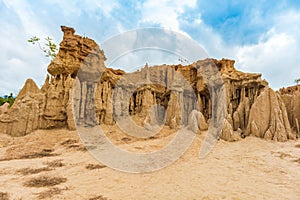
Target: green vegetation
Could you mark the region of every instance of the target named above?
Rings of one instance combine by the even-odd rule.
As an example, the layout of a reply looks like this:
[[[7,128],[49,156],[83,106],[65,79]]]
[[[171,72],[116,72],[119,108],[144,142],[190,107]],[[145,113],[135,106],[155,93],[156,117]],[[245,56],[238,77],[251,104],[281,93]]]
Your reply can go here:
[[[30,44],[31,43],[35,45],[36,43],[40,49],[44,52],[46,57],[51,57],[53,59],[56,57],[58,49],[57,50],[57,46],[56,44],[52,42],[52,38],[48,37],[44,39],[46,42],[43,47],[40,43],[40,39],[41,40],[39,37],[35,36],[27,40]]]
[[[6,95],[2,97],[0,97],[0,106],[2,106],[5,102],[6,104],[6,102],[10,104],[10,108],[12,106],[15,100],[15,96],[14,98],[12,93],[9,94],[11,95]]]
[[[298,85],[300,82],[300,78],[296,79],[293,81]]]

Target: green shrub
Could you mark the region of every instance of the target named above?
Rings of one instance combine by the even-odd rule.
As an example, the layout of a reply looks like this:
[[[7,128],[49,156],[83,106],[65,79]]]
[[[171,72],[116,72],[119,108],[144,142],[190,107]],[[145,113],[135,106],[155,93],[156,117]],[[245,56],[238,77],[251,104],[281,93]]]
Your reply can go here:
[[[9,103],[10,107],[12,106],[15,100],[15,96],[14,98],[12,93],[9,94],[11,95],[5,95],[2,97],[0,97],[0,106],[1,106],[5,103],[7,103],[5,102]]]

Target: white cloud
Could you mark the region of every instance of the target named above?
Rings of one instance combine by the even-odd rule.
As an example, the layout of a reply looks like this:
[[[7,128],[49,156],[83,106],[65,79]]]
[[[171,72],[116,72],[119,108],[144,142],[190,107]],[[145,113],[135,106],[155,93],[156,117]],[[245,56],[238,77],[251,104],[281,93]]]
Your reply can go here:
[[[26,0],[4,0],[4,12],[0,13],[0,24],[1,22],[0,37],[1,48],[0,57],[0,67],[1,71],[0,76],[0,95],[8,94],[12,91],[15,95],[22,87],[27,78],[32,78],[40,87],[43,83],[47,72],[47,66],[51,60],[44,57],[43,53],[35,46],[28,43],[27,40],[34,35],[43,38],[49,36],[53,38],[56,44],[61,38],[61,33],[52,27],[55,22],[41,16],[35,9],[39,9],[46,17],[54,14],[63,17],[67,20],[73,19],[82,14],[83,10],[92,16],[96,16],[102,14],[106,17],[110,17],[111,12],[118,7],[117,1],[104,0],[82,1],[59,1],[53,0],[41,3],[41,7],[35,7],[40,4],[32,3]],[[54,5],[56,8],[56,13],[51,13]],[[122,29],[122,25],[118,25],[118,29]],[[46,8],[51,7],[51,9]]]
[[[5,4],[7,8],[12,9],[17,15],[19,19],[20,20],[25,32],[27,35],[31,35],[33,33],[37,33],[35,34],[40,35],[44,36],[45,28],[42,23],[39,23],[38,19],[35,15],[33,11],[27,1],[23,0],[24,1],[12,0],[4,0],[4,4]]]
[[[256,73],[262,73],[263,77],[267,80],[272,88],[277,89],[288,86],[293,85],[293,80],[300,76],[300,55],[300,14],[298,11],[290,10],[278,13],[276,17],[270,19],[271,27],[267,32],[262,32],[257,42],[249,45],[232,44],[230,45],[225,41],[223,36],[218,33],[211,27],[202,22],[199,25],[195,20],[187,21],[181,20],[180,22],[187,27],[191,28],[194,32],[196,39],[203,47],[207,51],[209,56],[219,59],[223,58],[227,58],[236,60],[236,68],[244,71]],[[258,23],[261,15],[254,13],[255,19],[248,23]]]
[[[47,0],[47,4],[54,5],[59,7],[59,11],[60,9],[66,17],[75,16],[79,17],[82,13],[84,11],[92,16],[97,18],[97,11],[101,11],[101,13],[103,13],[105,17],[111,17],[111,13],[114,9],[118,7],[119,5],[118,1],[114,0],[91,0],[87,1],[77,0],[68,1],[56,0]]]
[[[181,1],[179,0],[148,0],[134,4],[141,11],[137,15],[142,17],[137,21],[133,21],[131,29],[135,25],[140,26],[157,24],[165,28],[180,32],[187,36],[192,33],[185,29],[183,30],[184,25],[189,28],[193,29],[195,39],[207,50],[209,56],[220,58],[225,57],[235,59],[237,68],[251,72],[261,72],[265,78],[269,81],[272,87],[276,88],[293,84],[293,79],[300,77],[300,55],[300,13],[295,10],[282,10],[274,16],[270,16],[268,20],[272,27],[267,33],[262,33],[259,40],[254,44],[242,46],[238,44],[233,44],[229,46],[223,36],[217,33],[201,19],[201,12],[195,12],[196,6],[196,0]],[[122,20],[118,19],[114,14],[115,9],[123,6],[116,1],[104,0],[94,0],[88,1],[76,0],[72,1],[48,0],[35,4],[25,0],[4,0],[4,12],[0,13],[0,22],[1,24],[0,35],[1,50],[0,55],[0,66],[1,70],[0,77],[0,95],[7,94],[12,91],[19,91],[27,78],[32,77],[40,86],[43,82],[46,74],[46,67],[50,60],[45,58],[38,48],[27,43],[26,40],[34,34],[42,37],[49,36],[53,37],[56,44],[61,38],[61,34],[59,30],[52,28],[58,24],[57,19],[72,23],[80,31],[83,26],[89,26],[102,22],[101,16],[105,18],[106,26],[111,22],[116,29],[116,32],[122,32],[128,28],[126,23],[122,24]],[[252,17],[248,24],[260,24],[262,19],[263,15],[260,9],[255,9],[251,15]],[[87,18],[86,14],[100,20],[97,22],[89,22],[88,25],[81,23]],[[96,34],[111,35],[101,23],[101,30]],[[121,17],[131,19],[132,13],[129,13]],[[40,12],[34,12],[37,5],[41,5]],[[191,10],[195,11],[190,16],[184,17]],[[45,15],[40,15],[44,9]],[[55,15],[53,19],[48,18]],[[55,6],[55,13],[53,10]]]
[[[264,42],[260,42],[257,44],[249,46],[241,47],[237,55],[237,64],[244,70],[252,72],[262,72],[266,79],[271,81],[270,85],[276,88],[282,87],[282,84],[287,85],[291,84],[293,82],[287,78],[291,76],[293,71],[300,59],[296,57],[300,49],[295,46],[296,41],[293,37],[284,33],[279,34],[275,34],[268,39],[268,40]]]
[[[187,27],[188,31],[193,33],[194,40],[196,40],[199,45],[206,51],[207,57],[212,57],[218,59],[227,58],[231,58],[231,59],[235,58],[235,57],[237,50],[237,46],[234,46],[226,44],[223,37],[215,31],[214,31],[212,27],[211,27],[206,24],[201,19],[199,14],[195,19],[190,21],[186,20],[181,20],[182,25],[183,27]],[[199,60],[200,58],[202,56],[199,56]]]
[[[284,86],[288,86],[293,84],[293,80],[300,76],[300,59],[299,55],[300,51],[300,38],[299,34],[300,30],[300,13],[291,11],[277,17],[276,19],[276,23],[267,33],[263,34],[257,44],[240,47],[236,56],[237,60],[237,65],[243,70],[251,72],[261,72],[273,88],[278,89]]]
[[[44,37],[47,33],[46,29],[35,15],[27,1],[15,1],[4,1],[6,7],[12,11],[17,18],[14,18],[18,21],[11,21],[4,18],[0,18],[1,27],[0,32],[1,51],[0,56],[0,66],[1,70],[0,77],[0,95],[8,94],[12,92],[16,95],[22,87],[27,78],[33,78],[39,86],[43,83],[46,73],[47,59],[43,55],[38,48],[28,43],[27,40],[32,34],[36,34],[41,37]]]
[[[140,23],[147,23],[158,24],[165,28],[169,28],[176,31],[180,31],[179,27],[180,25],[177,17],[184,13],[185,8],[188,7],[193,8],[196,4],[196,0],[185,0],[187,1],[181,0],[183,1],[177,0],[172,1],[170,0],[149,0],[144,2],[141,6],[142,16],[142,20],[141,18]]]
[[[171,31],[159,28],[146,28],[126,32],[111,38],[100,45],[103,49],[107,58],[106,64],[108,67],[119,68],[129,71],[135,70],[144,66],[146,62],[150,65],[167,64],[172,64],[181,63],[180,58],[183,60],[185,59],[184,64],[195,62],[197,60],[207,58],[206,54],[197,42],[175,31]]]

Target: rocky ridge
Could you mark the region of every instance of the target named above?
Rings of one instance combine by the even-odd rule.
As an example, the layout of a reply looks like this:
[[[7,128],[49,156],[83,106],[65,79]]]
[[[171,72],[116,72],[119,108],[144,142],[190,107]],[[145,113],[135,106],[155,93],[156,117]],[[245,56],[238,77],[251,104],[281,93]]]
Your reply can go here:
[[[174,130],[185,125],[195,132],[207,130],[209,126],[214,126],[213,122],[217,122],[217,126],[222,130],[220,137],[228,141],[235,141],[250,135],[278,141],[285,141],[289,139],[295,139],[299,133],[300,105],[300,91],[289,94],[282,92],[276,92],[269,88],[266,81],[261,79],[261,74],[247,73],[241,72],[235,69],[233,60],[225,59],[220,60],[212,59],[200,60],[189,65],[163,65],[150,67],[146,64],[141,70],[132,73],[106,68],[104,63],[105,59],[104,53],[92,39],[76,35],[73,28],[62,26],[62,30],[64,34],[57,57],[48,66],[49,74],[40,90],[32,80],[27,80],[23,88],[19,94],[13,106],[0,115],[0,128],[2,132],[14,136],[22,136],[28,134],[37,129],[65,128],[72,129],[76,128],[75,124],[89,126],[100,124],[112,125],[129,117],[136,123],[145,127],[152,124],[167,125]]]

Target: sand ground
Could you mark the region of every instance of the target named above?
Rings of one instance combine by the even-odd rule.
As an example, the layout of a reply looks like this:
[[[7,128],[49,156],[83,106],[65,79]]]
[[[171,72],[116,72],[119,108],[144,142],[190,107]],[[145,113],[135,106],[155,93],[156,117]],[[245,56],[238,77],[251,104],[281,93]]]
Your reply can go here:
[[[24,137],[13,138],[0,133],[0,199],[118,199],[300,199],[300,141],[290,141],[283,143],[268,141],[252,137],[248,137],[240,141],[232,143],[220,140],[211,153],[203,160],[198,159],[199,150],[205,134],[198,134],[190,147],[181,158],[171,165],[156,172],[139,174],[132,174],[116,171],[100,163],[91,156],[81,143],[76,131],[58,130],[39,130]],[[172,132],[166,129],[165,134],[146,140],[131,140],[114,131],[111,137],[115,144],[128,150],[149,151],[161,148],[173,137]]]

